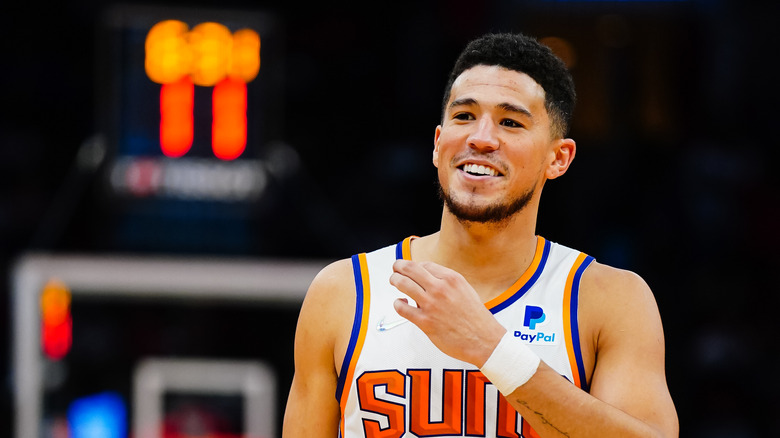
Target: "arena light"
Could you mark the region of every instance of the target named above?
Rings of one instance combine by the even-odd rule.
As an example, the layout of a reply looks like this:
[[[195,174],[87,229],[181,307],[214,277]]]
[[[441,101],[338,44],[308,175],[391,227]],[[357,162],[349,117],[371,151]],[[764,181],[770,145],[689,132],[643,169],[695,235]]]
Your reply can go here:
[[[220,81],[213,89],[213,103],[212,146],[215,156],[224,160],[232,160],[240,156],[245,149],[247,138],[247,122],[246,117],[247,95],[246,84],[242,81],[229,78]]]
[[[161,84],[174,83],[191,71],[192,55],[188,40],[188,26],[183,22],[176,20],[166,20],[156,24],[150,29],[145,42],[145,69],[147,76],[153,81]]]
[[[232,56],[231,77],[238,78],[247,83],[255,79],[260,69],[260,57],[257,55],[260,53],[261,43],[259,35],[251,29],[240,29],[233,34],[233,49]]]
[[[549,36],[540,39],[540,42],[548,47],[563,61],[567,68],[571,69],[576,65],[577,59],[576,52],[573,45],[567,40],[561,37]]]
[[[160,99],[160,112],[161,116],[160,127],[160,142],[162,151],[165,156],[173,158],[181,157],[188,152],[191,147],[194,136],[194,120],[193,116],[194,104],[194,84],[188,76],[183,76],[177,82],[166,83],[161,86]]]
[[[112,392],[105,392],[87,396],[74,400],[69,406],[67,415],[68,419],[70,438],[124,438],[128,437],[127,428],[127,409],[124,401],[119,394]]]
[[[72,345],[72,319],[70,311],[71,297],[70,291],[64,283],[56,279],[52,279],[46,283],[42,291],[40,299],[41,323],[41,339],[42,349],[45,355],[52,360],[60,360],[68,353]]]
[[[212,86],[227,76],[231,70],[233,42],[230,30],[222,24],[212,22],[200,23],[193,28],[189,35],[189,43],[193,53],[193,61],[190,73],[195,84],[201,86]]]
[[[164,20],[154,25],[147,34],[145,45],[145,67],[148,78],[162,85],[160,95],[160,143],[163,154],[171,158],[180,158],[190,150],[194,136],[194,86],[214,87],[212,95],[212,148],[215,156],[223,160],[235,160],[245,151],[247,139],[247,83],[255,79],[260,69],[260,36],[252,29],[244,28],[232,33],[225,25],[214,22],[199,23],[190,31],[186,23],[175,20]]]

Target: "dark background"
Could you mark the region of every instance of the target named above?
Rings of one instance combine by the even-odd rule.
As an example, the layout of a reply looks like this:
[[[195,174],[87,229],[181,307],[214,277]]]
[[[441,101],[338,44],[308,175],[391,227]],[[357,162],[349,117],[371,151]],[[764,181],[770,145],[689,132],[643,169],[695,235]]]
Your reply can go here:
[[[263,257],[334,259],[393,243],[410,234],[422,235],[437,230],[440,212],[430,157],[446,73],[466,41],[486,31],[522,31],[538,37],[555,36],[569,40],[576,56],[572,69],[580,98],[571,135],[578,143],[577,159],[566,177],[549,183],[542,199],[538,232],[547,238],[587,252],[603,262],[639,272],[653,288],[665,323],[669,385],[679,413],[682,437],[766,437],[778,428],[780,407],[775,312],[780,301],[774,276],[780,266],[776,249],[780,242],[777,158],[776,22],[779,8],[775,2],[707,1],[530,1],[323,2],[301,5],[294,1],[168,2],[177,6],[252,9],[275,15],[283,25],[285,68],[279,137],[299,158],[298,164],[254,217],[248,242],[234,248],[203,239],[203,245],[126,245],[116,236],[120,210],[96,194],[101,180],[74,165],[80,145],[101,129],[95,112],[103,103],[99,92],[101,55],[96,35],[106,1],[44,5],[16,3],[3,5],[0,130],[0,256],[5,280],[0,305],[3,386],[0,436],[10,435],[12,419],[8,285],[11,262],[25,252],[174,254],[179,253]]]

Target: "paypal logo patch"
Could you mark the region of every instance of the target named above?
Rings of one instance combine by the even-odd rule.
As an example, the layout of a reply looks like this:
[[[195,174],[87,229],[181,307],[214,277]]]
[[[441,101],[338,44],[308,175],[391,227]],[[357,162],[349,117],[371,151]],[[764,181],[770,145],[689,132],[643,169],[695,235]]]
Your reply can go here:
[[[555,330],[551,332],[544,332],[537,329],[537,325],[542,324],[547,318],[542,307],[530,305],[526,305],[523,320],[523,327],[529,330],[515,330],[513,335],[528,344],[541,344],[552,345],[558,343]]]
[[[541,323],[546,319],[546,315],[541,307],[527,305],[526,307],[523,326],[528,328],[532,330],[536,330],[536,324]]]

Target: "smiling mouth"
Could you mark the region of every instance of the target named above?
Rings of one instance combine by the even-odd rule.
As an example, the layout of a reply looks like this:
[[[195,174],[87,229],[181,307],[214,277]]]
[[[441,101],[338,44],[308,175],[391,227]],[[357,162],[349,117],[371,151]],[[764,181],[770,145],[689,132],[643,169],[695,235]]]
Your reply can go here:
[[[497,170],[491,167],[482,165],[474,164],[465,164],[459,168],[470,175],[479,176],[491,176],[493,177],[501,175]]]

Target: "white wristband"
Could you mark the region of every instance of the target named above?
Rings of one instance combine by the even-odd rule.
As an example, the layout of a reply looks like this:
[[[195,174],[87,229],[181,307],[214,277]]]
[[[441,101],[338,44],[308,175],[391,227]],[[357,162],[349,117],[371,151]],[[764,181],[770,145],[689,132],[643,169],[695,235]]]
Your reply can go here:
[[[527,382],[536,372],[541,360],[530,348],[514,337],[512,331],[507,331],[480,370],[503,395],[507,396],[520,386]]]

